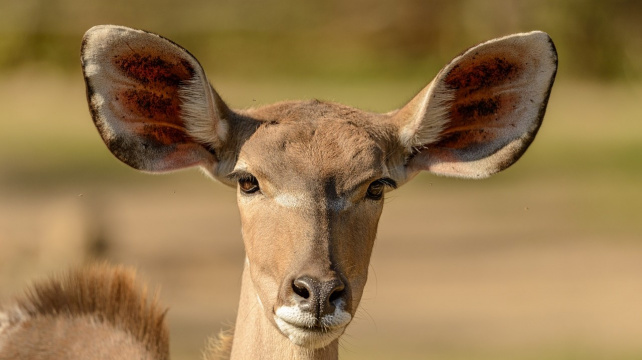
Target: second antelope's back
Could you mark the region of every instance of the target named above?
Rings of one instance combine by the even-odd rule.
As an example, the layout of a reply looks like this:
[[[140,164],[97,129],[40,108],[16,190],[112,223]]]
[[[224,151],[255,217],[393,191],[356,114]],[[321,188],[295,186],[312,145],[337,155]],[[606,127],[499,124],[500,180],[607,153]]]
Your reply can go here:
[[[29,360],[126,360],[134,359],[149,360],[169,360],[169,344],[167,327],[164,320],[165,310],[160,308],[154,300],[149,300],[145,289],[139,289],[132,270],[104,265],[94,265],[72,271],[65,275],[40,282],[31,287],[24,296],[0,308],[0,360],[20,359]]]

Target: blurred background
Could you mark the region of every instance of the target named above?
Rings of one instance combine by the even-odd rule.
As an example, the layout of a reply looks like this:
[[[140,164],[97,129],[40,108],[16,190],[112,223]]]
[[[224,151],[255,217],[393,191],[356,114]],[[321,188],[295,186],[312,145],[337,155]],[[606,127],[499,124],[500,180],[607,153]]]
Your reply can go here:
[[[341,357],[350,359],[641,359],[642,347],[642,2],[635,0],[526,0],[520,1],[430,0],[296,2],[281,0],[210,1],[204,0],[160,1],[0,0],[0,299],[20,291],[28,281],[97,258],[136,266],[143,279],[160,288],[162,302],[169,307],[173,359],[198,359],[207,336],[234,324],[243,257],[234,190],[206,179],[195,170],[163,176],[149,176],[130,169],[113,158],[99,138],[88,114],[78,57],[81,36],[92,25],[114,23],[157,32],[183,45],[200,60],[217,90],[233,108],[255,106],[285,99],[320,98],[381,112],[400,107],[433,78],[441,67],[467,47],[495,37],[536,29],[547,31],[557,44],[560,66],[544,123],[532,147],[516,165],[486,181],[463,181],[423,175],[388,196],[373,256],[369,281],[360,310],[341,342]]]

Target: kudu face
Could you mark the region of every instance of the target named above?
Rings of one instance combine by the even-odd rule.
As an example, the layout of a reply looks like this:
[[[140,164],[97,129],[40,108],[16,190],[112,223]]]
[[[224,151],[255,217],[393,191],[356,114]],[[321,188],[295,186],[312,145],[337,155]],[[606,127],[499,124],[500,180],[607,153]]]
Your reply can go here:
[[[507,168],[521,156],[533,139],[541,123],[556,70],[557,58],[551,39],[544,33],[534,32],[492,40],[469,49],[446,66],[427,87],[401,109],[385,114],[368,113],[341,105],[317,101],[280,103],[255,109],[231,111],[211,87],[199,63],[186,50],[157,35],[119,26],[101,26],[90,29],[83,39],[82,60],[91,114],[104,141],[115,157],[140,170],[157,172],[197,166],[226,184],[238,186],[238,203],[251,283],[267,319],[297,346],[321,348],[340,336],[356,311],[366,282],[368,266],[385,192],[406,182],[421,170],[443,175],[476,178],[485,177]]]
[[[253,283],[266,315],[286,335],[296,344],[322,346],[333,340],[342,333],[355,312],[366,282],[369,260],[383,203],[383,192],[396,186],[389,168],[389,144],[376,138],[375,125],[363,126],[375,116],[353,110],[346,116],[347,107],[313,101],[300,103],[288,103],[254,111],[252,117],[263,117],[266,112],[280,121],[260,126],[242,147],[232,176],[239,182],[238,201],[242,222],[242,231]],[[303,332],[301,328],[315,331]]]

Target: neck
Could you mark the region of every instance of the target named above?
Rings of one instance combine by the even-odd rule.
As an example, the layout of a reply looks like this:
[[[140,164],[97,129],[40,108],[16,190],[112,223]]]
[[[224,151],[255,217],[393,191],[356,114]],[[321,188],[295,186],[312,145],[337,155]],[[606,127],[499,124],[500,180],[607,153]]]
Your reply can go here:
[[[329,360],[338,359],[338,339],[324,348],[311,350],[295,345],[280,332],[266,317],[262,306],[259,302],[250,275],[249,268],[246,262],[243,274],[240,300],[235,329],[231,355],[231,359],[286,359],[309,360]]]

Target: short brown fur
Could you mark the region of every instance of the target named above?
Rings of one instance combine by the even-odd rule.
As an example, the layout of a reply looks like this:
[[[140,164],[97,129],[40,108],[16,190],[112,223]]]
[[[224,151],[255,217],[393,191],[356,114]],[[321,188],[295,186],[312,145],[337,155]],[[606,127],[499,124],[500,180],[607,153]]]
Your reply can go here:
[[[23,297],[16,299],[11,305],[0,308],[0,312],[5,311],[8,315],[10,328],[17,330],[11,333],[18,335],[20,327],[27,327],[29,332],[36,331],[38,324],[59,320],[63,322],[89,318],[89,323],[106,325],[115,332],[123,332],[129,336],[133,343],[138,344],[148,353],[150,359],[169,359],[169,340],[165,317],[166,310],[160,307],[155,296],[150,300],[145,286],[142,290],[138,288],[134,271],[123,267],[113,267],[106,264],[101,264],[78,268],[62,276],[39,282],[29,288]],[[12,339],[10,335],[5,341],[6,350],[12,350]],[[4,350],[0,347],[0,359],[3,359]],[[48,351],[53,354],[57,351],[53,348]],[[75,344],[65,344],[70,347],[79,346]],[[125,349],[114,349],[110,351],[122,351]]]

